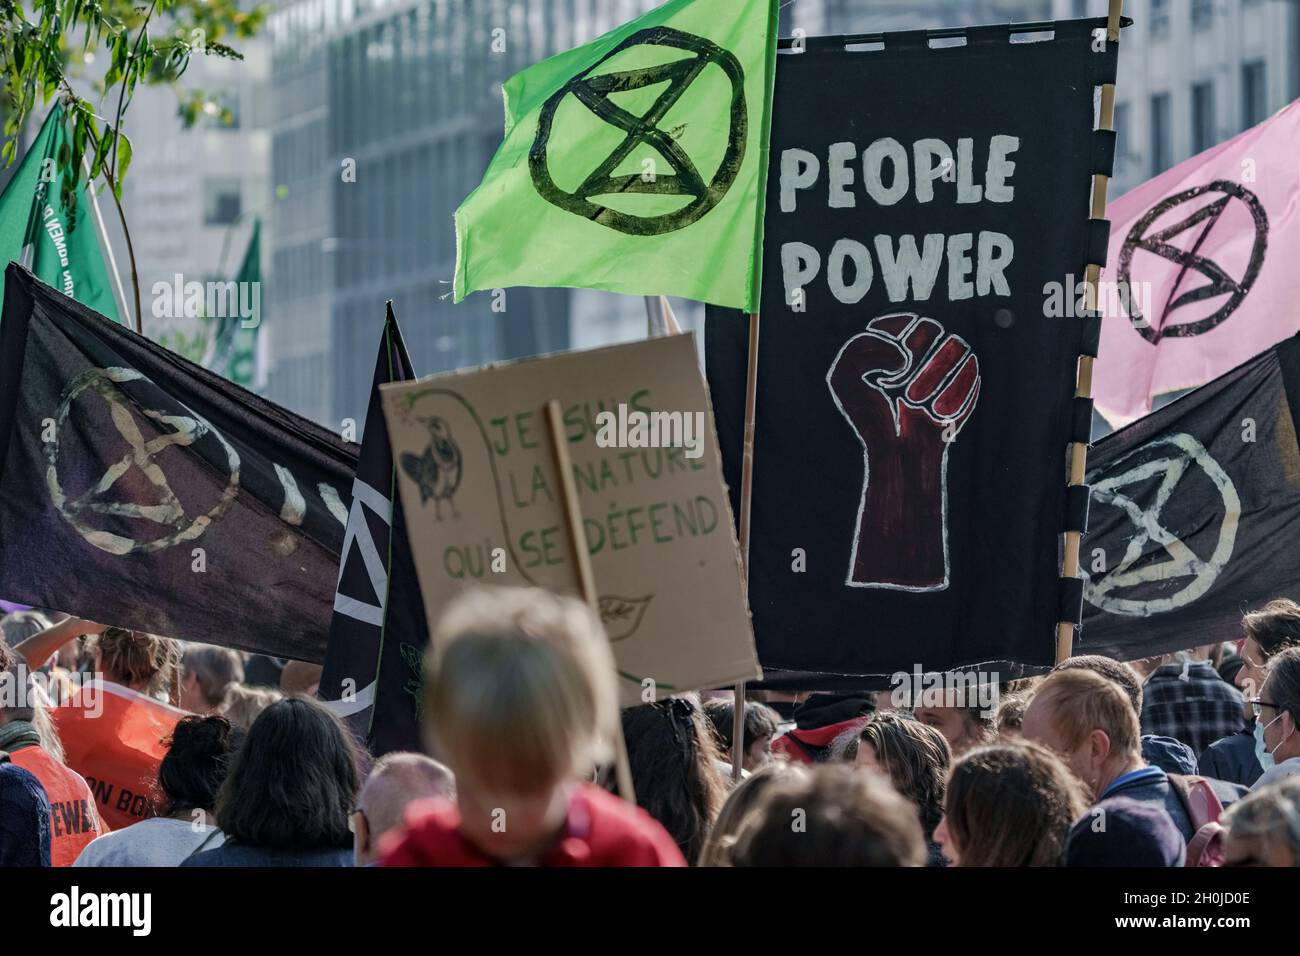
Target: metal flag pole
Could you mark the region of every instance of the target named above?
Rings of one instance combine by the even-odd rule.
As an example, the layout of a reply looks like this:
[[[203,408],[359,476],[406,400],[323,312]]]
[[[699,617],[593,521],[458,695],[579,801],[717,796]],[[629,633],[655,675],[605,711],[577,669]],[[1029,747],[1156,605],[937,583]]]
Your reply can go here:
[[[89,178],[90,166],[88,159],[83,155],[83,165],[87,174],[86,191],[90,199],[93,215],[104,251],[108,261],[117,294],[119,307],[123,316],[130,317],[132,312],[127,303],[123,284],[121,280],[112,246],[106,231],[106,227],[101,213],[93,183]],[[143,335],[142,316],[135,314],[133,325],[136,332]]]

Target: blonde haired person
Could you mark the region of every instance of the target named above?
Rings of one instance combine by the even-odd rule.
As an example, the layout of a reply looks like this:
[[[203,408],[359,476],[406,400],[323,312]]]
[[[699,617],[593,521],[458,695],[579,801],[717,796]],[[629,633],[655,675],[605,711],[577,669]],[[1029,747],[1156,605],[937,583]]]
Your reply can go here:
[[[167,751],[164,743],[186,712],[165,702],[176,689],[180,656],[177,641],[151,634],[69,618],[21,642],[14,650],[34,669],[40,667],[65,644],[79,636],[88,635],[87,648],[93,652],[95,678],[79,686],[50,716],[64,747],[66,765],[83,776],[92,789],[102,819],[115,830],[156,815],[154,794],[159,766]]]
[[[79,773],[65,766],[63,749],[50,717],[44,693],[32,679],[25,662],[9,648],[4,637],[0,633],[0,760],[6,759],[35,776],[47,794],[55,825],[51,831],[50,849],[52,866],[70,866],[81,851],[105,830],[95,807],[95,800],[87,782]]]
[[[384,866],[479,866],[501,864],[564,866],[683,866],[683,857],[667,831],[641,810],[585,782],[595,765],[608,759],[619,716],[613,658],[599,620],[584,603],[537,589],[483,589],[466,592],[451,603],[435,630],[426,659],[423,717],[430,749],[453,771],[457,785],[456,801],[435,802],[408,819],[406,832],[382,849]]]
[[[270,706],[285,697],[280,691],[271,688],[250,686],[235,682],[226,689],[225,697],[219,712],[228,718],[234,726],[246,732],[261,713]]]
[[[1024,716],[1022,732],[1025,739],[1043,745],[1061,757],[1089,790],[1095,805],[1114,797],[1126,797],[1164,810],[1187,842],[1197,831],[1182,792],[1184,780],[1146,762],[1141,753],[1141,735],[1136,711],[1127,693],[1114,682],[1093,671],[1080,668],[1059,670],[1049,674],[1037,689]],[[1208,784],[1225,807],[1245,793],[1243,787],[1212,780]]]

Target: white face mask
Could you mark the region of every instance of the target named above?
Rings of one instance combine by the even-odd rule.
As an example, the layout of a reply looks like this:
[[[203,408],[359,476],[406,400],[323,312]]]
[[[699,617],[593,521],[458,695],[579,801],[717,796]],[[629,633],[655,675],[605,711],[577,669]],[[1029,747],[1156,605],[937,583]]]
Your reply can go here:
[[[1255,741],[1255,754],[1257,759],[1264,771],[1268,771],[1275,766],[1274,752],[1285,742],[1281,741],[1270,750],[1265,743],[1265,731],[1280,719],[1283,714],[1280,713],[1266,725],[1262,725],[1257,719],[1253,733]]]

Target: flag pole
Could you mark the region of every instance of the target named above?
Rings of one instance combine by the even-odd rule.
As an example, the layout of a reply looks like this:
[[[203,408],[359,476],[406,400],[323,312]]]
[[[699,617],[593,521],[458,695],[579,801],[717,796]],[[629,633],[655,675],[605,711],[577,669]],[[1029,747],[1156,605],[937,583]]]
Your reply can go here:
[[[682,329],[675,316],[668,299],[665,295],[658,296],[660,309],[664,320],[664,325],[667,334],[673,335],[682,333]]]
[[[761,276],[764,249],[762,240],[765,210],[765,189],[760,186],[755,204],[754,239],[749,300],[754,310],[748,314],[749,324],[745,406],[738,522],[738,544],[740,552],[743,587],[747,610],[749,606],[751,517],[761,294],[762,289]],[[768,32],[769,46],[766,52],[767,83],[762,112],[760,163],[767,164],[769,151],[777,52],[779,45],[780,0],[771,0],[768,6]],[[744,750],[743,740],[745,693],[745,681],[734,684],[734,706],[732,736],[732,780],[737,783],[742,777]]]
[[[562,410],[559,402],[553,398],[546,404],[546,414],[554,461],[559,479],[566,526],[582,597],[595,614],[599,614],[598,598],[573,473],[573,469],[564,430]],[[636,800],[628,755],[620,717],[615,721],[614,737],[616,781],[620,795],[630,803],[636,805]]]
[[[1079,573],[1082,532],[1078,530],[1066,531],[1063,561],[1063,575],[1067,578],[1077,578]],[[1088,442],[1074,442],[1071,446],[1069,486],[1084,486],[1088,449]],[[1093,177],[1090,219],[1105,219],[1109,176],[1096,173]],[[1085,277],[1085,308],[1090,316],[1098,309],[1101,265],[1088,264]],[[1080,355],[1078,359],[1076,398],[1091,400],[1094,356]],[[1076,625],[1071,621],[1058,622],[1055,657],[1057,664],[1072,656]],[[1101,91],[1098,129],[1114,130],[1115,83],[1102,85]],[[1113,43],[1119,41],[1123,0],[1109,0],[1107,20],[1107,41]]]
[[[682,333],[681,326],[677,321],[666,296],[643,296],[647,317],[647,338],[653,338],[665,335],[673,335]]]
[[[750,547],[753,470],[760,321],[760,312],[756,310],[749,315],[748,349],[738,524],[738,539],[746,601],[748,602],[750,573],[749,551]],[[742,680],[734,686],[734,709],[732,735],[732,780],[739,781],[742,774],[744,750],[743,744],[745,684]]]
[[[646,295],[643,299],[647,320],[647,338],[653,338],[664,334],[663,325],[661,315],[657,314],[657,304],[654,296]]]
[[[118,297],[118,304],[123,316],[132,316],[132,310],[128,307],[124,289],[119,273],[111,243],[108,237],[93,185],[89,177],[90,169],[89,160],[83,155],[83,165],[88,177],[85,189],[90,199],[94,218],[112,274]],[[143,335],[141,316],[135,315],[133,324],[137,334]]]

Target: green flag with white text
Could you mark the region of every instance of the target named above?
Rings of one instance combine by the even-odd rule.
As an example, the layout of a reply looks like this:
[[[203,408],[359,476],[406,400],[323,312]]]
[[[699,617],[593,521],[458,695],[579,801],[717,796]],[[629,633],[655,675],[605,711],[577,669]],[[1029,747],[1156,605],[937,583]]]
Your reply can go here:
[[[747,311],[757,309],[761,262],[762,224],[777,28],[777,0],[674,0],[588,44],[542,61],[505,83],[506,136],[479,185],[457,211],[456,302],[472,291],[510,286],[585,287],[642,295],[674,295]]]
[[[243,388],[256,389],[261,386],[258,373],[258,333],[261,317],[261,294],[260,219],[256,219],[246,251],[234,284],[226,298],[227,306],[220,314],[208,317],[216,322],[211,356],[205,366]]]
[[[109,277],[104,262],[90,204],[84,194],[85,182],[64,175],[60,168],[60,152],[70,148],[61,104],[56,103],[0,198],[0,266],[12,261],[23,261],[40,280],[114,321],[121,321]],[[24,252],[31,245],[30,263],[24,262]]]

